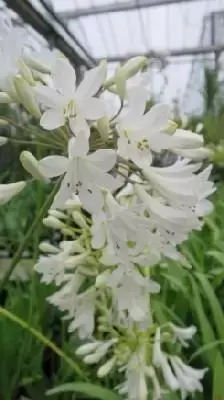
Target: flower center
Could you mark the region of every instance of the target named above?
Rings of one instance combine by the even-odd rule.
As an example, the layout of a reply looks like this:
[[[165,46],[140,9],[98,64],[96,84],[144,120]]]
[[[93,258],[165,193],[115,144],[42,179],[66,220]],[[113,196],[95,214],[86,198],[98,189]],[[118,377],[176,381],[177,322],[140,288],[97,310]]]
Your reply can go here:
[[[149,142],[147,138],[143,138],[142,140],[137,142],[137,148],[142,151],[145,150],[149,150],[150,148]]]
[[[64,110],[64,114],[66,118],[73,117],[77,116],[76,115],[76,104],[74,100],[72,99],[65,105]]]

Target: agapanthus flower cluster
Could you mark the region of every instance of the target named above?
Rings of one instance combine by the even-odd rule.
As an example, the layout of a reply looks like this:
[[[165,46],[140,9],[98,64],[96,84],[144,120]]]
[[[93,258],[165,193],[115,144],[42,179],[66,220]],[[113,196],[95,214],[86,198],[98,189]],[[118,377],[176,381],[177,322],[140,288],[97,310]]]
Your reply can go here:
[[[105,61],[85,73],[82,81],[77,83],[75,69],[64,56],[55,52],[36,53],[25,51],[21,43],[23,36],[17,39],[14,34],[16,51],[7,46],[7,55],[10,66],[2,84],[0,98],[20,102],[45,130],[54,132],[55,140],[61,147],[61,154],[49,155],[39,160],[26,151],[21,154],[21,161],[24,167],[34,178],[53,182],[60,180],[60,186],[48,214],[43,223],[59,233],[60,240],[56,243],[44,242],[39,244],[42,254],[35,267],[42,283],[55,285],[55,292],[47,300],[61,311],[71,334],[76,333],[84,343],[75,352],[87,364],[96,364],[98,377],[103,377],[115,370],[120,372],[123,381],[116,389],[127,400],[146,400],[149,392],[154,400],[160,400],[164,391],[179,391],[182,399],[198,390],[202,391],[201,381],[206,371],[192,368],[181,359],[176,349],[187,346],[197,329],[193,326],[187,328],[179,327],[168,321],[161,327],[154,318],[151,299],[163,290],[156,281],[155,274],[165,256],[184,265],[186,261],[178,249],[180,244],[187,239],[191,230],[200,230],[203,224],[203,217],[212,211],[212,205],[208,198],[215,190],[214,185],[210,180],[211,166],[203,160],[209,156],[201,135],[181,128],[172,120],[172,108],[166,103],[149,106],[149,93],[146,87],[146,74],[147,60],[143,57],[138,57],[118,66],[113,77],[107,77],[107,65]],[[7,200],[26,184],[21,182],[5,188],[0,186],[0,201]],[[14,35],[7,24],[0,42],[1,57],[6,53],[5,36]],[[159,155],[162,161],[164,153],[172,155],[169,165],[155,165],[155,158]],[[107,97],[108,92],[117,99],[113,102]],[[132,82],[135,76],[140,76],[137,84]]]

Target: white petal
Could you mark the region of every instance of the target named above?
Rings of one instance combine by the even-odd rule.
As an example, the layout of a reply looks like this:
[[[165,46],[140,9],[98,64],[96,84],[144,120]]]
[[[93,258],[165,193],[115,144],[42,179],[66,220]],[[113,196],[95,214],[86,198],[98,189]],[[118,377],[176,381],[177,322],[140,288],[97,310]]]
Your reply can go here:
[[[100,190],[93,185],[88,185],[88,188],[82,186],[79,191],[79,196],[82,203],[84,209],[90,213],[95,213],[100,212],[104,204],[104,199],[103,195]]]
[[[9,201],[9,200],[20,192],[24,188],[26,184],[23,180],[19,182],[7,184],[0,184],[0,204],[4,204]]]
[[[68,160],[66,157],[62,156],[47,156],[39,161],[39,167],[41,172],[45,177],[49,178],[56,177],[61,175],[66,171],[68,164]]]
[[[100,169],[105,172],[110,171],[113,167],[115,165],[116,159],[116,153],[114,150],[106,149],[101,149],[89,155],[88,156],[88,162],[92,163]]]
[[[85,157],[87,154],[89,150],[89,144],[88,139],[84,134],[80,133],[77,137],[74,137],[69,140],[68,148],[69,158],[71,159],[75,157]]]
[[[44,106],[50,108],[57,108],[63,105],[64,100],[62,96],[53,88],[49,87],[45,85],[36,85],[33,90],[34,90],[34,93],[36,100]]]
[[[90,135],[90,128],[84,117],[83,117],[79,114],[77,117],[69,119],[69,125],[72,131],[75,136],[78,136],[78,134],[84,134],[88,139]]]
[[[40,124],[44,129],[49,130],[53,130],[64,125],[65,124],[65,120],[63,112],[59,110],[54,109],[50,109],[50,110],[45,111],[42,116],[40,122]]]
[[[117,189],[121,186],[121,182],[112,176],[106,173],[105,173],[94,165],[92,164],[90,164],[88,170],[88,180],[93,182],[97,185],[102,188],[105,188],[110,190],[113,191]]]
[[[167,124],[170,117],[171,110],[169,105],[161,103],[156,105],[151,108],[149,112],[145,114],[144,118],[145,126],[154,131],[157,131],[161,129],[166,127]]]
[[[72,198],[73,193],[72,192],[71,184],[68,178],[67,174],[66,174],[61,184],[60,188],[55,197],[53,203],[51,207],[53,209],[65,209],[67,200]]]
[[[202,135],[197,134],[190,131],[179,129],[178,128],[174,134],[173,134],[172,138],[173,146],[184,149],[196,149],[202,146],[204,141]]]
[[[89,99],[85,99],[84,103],[82,103],[80,109],[81,109],[81,113],[85,116],[86,119],[93,120],[99,119],[105,115],[105,108],[103,100],[96,98],[93,97]]]
[[[138,116],[143,115],[145,109],[147,98],[148,100],[149,94],[147,89],[146,89],[142,86],[138,86],[128,90],[127,96],[128,102],[128,107],[132,110],[134,114]]]
[[[85,98],[89,98],[96,94],[104,82],[105,81],[106,73],[106,67],[105,65],[101,65],[86,72],[83,80],[78,87],[76,93],[77,99],[84,100]]]
[[[56,89],[60,92],[67,97],[73,96],[75,92],[76,82],[76,75],[75,70],[67,59],[63,58],[57,58],[56,61],[54,69],[52,74],[54,84]]]

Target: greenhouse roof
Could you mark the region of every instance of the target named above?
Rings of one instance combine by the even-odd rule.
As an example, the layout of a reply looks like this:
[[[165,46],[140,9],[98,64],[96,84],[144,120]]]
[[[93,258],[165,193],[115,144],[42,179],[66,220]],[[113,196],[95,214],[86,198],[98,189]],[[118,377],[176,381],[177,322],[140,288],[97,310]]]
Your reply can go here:
[[[84,49],[91,59],[98,61],[103,58],[108,58],[110,70],[114,70],[118,61],[139,54],[145,54],[150,57],[157,54],[168,62],[162,76],[156,73],[153,82],[153,89],[156,94],[161,94],[164,99],[171,99],[176,98],[181,99],[186,98],[186,90],[191,84],[192,72],[195,76],[195,61],[200,65],[206,61],[214,60],[214,49],[220,50],[224,48],[224,0],[62,0],[30,0],[33,6],[38,10],[42,10],[44,3],[56,16],[60,18]],[[13,1],[6,0],[5,3],[13,3]],[[168,81],[168,85],[163,83]]]

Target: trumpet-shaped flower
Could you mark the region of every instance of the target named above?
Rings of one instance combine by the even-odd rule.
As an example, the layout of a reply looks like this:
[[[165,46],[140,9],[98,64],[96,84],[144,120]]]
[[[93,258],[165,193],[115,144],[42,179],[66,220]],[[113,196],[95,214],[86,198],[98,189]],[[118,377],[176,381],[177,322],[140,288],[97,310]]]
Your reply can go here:
[[[112,169],[116,161],[116,154],[113,150],[107,149],[98,150],[94,153],[88,154],[89,148],[88,138],[84,135],[78,135],[76,138],[74,137],[70,139],[68,147],[68,157],[60,156],[48,156],[39,161],[39,165],[40,171],[45,177],[50,178],[65,174],[65,175],[60,188],[54,200],[52,208],[64,208],[67,200],[72,199],[74,194],[78,195],[83,206],[88,212],[98,212],[102,207],[104,203],[104,197],[101,188],[106,188],[109,190],[115,190],[120,184],[115,178],[107,173]]]
[[[76,85],[76,75],[75,71],[71,65],[66,59],[58,58],[55,63],[55,67],[52,74],[53,83],[53,87],[49,87],[44,85],[37,85],[34,90],[38,101],[48,109],[43,114],[40,123],[42,127],[48,130],[52,130],[64,125],[68,119],[74,135],[76,135],[82,132],[89,138],[90,130],[87,120],[96,120],[104,115],[104,104],[99,98],[93,97],[97,94],[105,79],[106,73],[106,69],[104,64],[86,72],[83,80],[77,88]]]

